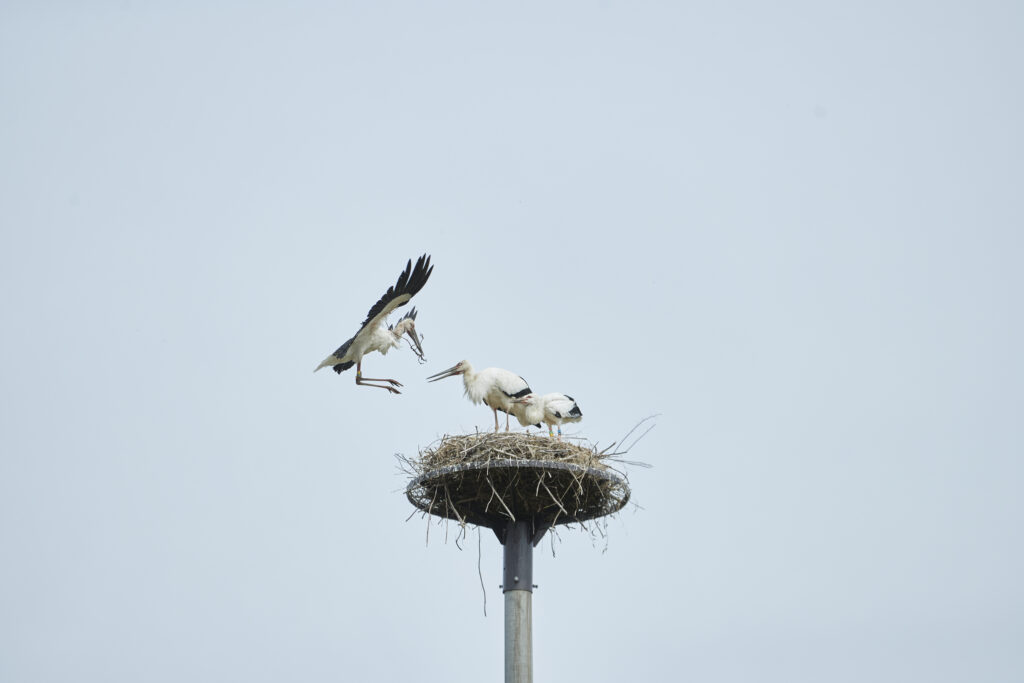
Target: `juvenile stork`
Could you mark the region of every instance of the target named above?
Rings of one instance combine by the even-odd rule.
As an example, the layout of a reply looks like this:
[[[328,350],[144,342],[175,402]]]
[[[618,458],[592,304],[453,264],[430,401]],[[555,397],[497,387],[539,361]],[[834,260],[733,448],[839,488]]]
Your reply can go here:
[[[429,255],[424,254],[416,261],[415,268],[410,260],[397,280],[368,312],[366,319],[356,334],[325,359],[313,372],[330,365],[338,375],[355,365],[357,369],[355,380],[357,385],[383,388],[394,394],[400,393],[395,387],[403,385],[395,379],[364,378],[361,373],[361,362],[364,355],[375,350],[385,355],[391,348],[399,346],[403,336],[407,334],[414,352],[423,361],[424,356],[415,328],[416,309],[414,308],[393,326],[385,325],[386,317],[395,309],[406,304],[424,286],[432,271]]]
[[[541,396],[537,396],[532,393],[515,399],[516,406],[514,413],[524,427],[539,422],[545,422],[549,427],[549,437],[553,437],[552,426],[557,425],[558,429],[558,441],[562,439],[561,425],[565,423],[579,422],[582,418],[582,412],[573,397],[560,393],[551,393]]]
[[[427,378],[431,382],[462,374],[466,396],[475,404],[484,403],[493,410],[495,422],[495,432],[499,432],[498,411],[506,412],[506,431],[509,431],[509,413],[518,409],[514,402],[518,398],[531,394],[531,390],[525,379],[512,372],[498,368],[486,368],[478,372],[474,371],[472,365],[465,359],[450,368]]]

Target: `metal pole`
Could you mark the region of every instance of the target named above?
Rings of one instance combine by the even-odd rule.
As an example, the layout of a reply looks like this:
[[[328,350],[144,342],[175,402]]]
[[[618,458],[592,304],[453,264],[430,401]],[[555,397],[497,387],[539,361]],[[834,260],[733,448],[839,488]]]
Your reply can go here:
[[[532,659],[532,591],[533,587],[532,564],[533,547],[531,525],[527,520],[508,523],[504,543],[504,571],[503,575],[505,652],[505,683],[533,683]]]

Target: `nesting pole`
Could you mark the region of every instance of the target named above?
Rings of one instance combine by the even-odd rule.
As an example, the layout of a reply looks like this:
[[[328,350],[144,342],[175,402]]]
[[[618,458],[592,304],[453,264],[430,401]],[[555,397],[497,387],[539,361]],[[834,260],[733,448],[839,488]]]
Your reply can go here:
[[[554,525],[580,523],[619,511],[629,500],[630,492],[625,476],[609,467],[595,450],[548,438],[516,433],[480,433],[472,435],[444,437],[436,448],[421,453],[419,459],[406,461],[414,477],[405,490],[409,501],[425,513],[457,521],[461,525],[471,524],[491,528],[504,547],[503,591],[504,595],[505,683],[533,683],[532,640],[533,548]]]
[[[532,574],[533,547],[530,523],[523,520],[507,522],[504,544],[503,590],[504,594],[505,683],[532,683],[533,678],[532,663]]]

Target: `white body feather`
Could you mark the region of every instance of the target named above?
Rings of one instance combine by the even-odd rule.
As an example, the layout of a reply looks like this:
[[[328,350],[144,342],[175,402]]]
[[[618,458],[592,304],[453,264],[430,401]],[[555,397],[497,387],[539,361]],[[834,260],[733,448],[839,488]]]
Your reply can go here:
[[[515,404],[513,412],[522,426],[528,427],[542,422],[552,426],[581,421],[582,414],[576,402],[568,395],[556,392],[547,394],[542,396],[530,395],[527,401]]]
[[[513,412],[522,427],[529,427],[541,423],[544,419],[544,407],[538,400],[527,403],[518,403],[514,405]]]
[[[463,378],[466,396],[475,404],[483,403],[492,408],[506,412],[512,412],[513,405],[511,397],[529,387],[525,380],[514,373],[500,368],[486,368],[478,372],[474,372],[471,364],[465,363]]]
[[[558,425],[582,421],[582,414],[576,402],[570,396],[560,393],[551,393],[543,396],[540,399],[544,412],[543,422],[550,425]]]
[[[393,329],[389,328],[385,321],[381,321],[375,328],[365,327],[355,336],[345,353],[340,357],[333,354],[324,359],[314,372],[319,369],[350,361],[358,364],[367,353],[376,351],[384,355],[391,349],[400,345],[402,337],[410,325],[404,320],[399,322]]]
[[[389,350],[400,345],[401,338],[383,322],[368,337],[365,350],[360,353],[360,357],[366,353],[376,351],[386,355]],[[352,345],[355,346],[360,342],[358,336],[356,342]]]

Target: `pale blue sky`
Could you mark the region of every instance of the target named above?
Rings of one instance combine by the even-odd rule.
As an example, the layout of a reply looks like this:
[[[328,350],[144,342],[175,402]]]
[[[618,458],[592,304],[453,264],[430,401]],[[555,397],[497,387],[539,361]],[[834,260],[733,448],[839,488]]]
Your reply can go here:
[[[0,7],[0,608],[0,680],[16,682],[479,680],[501,676],[500,549],[491,534],[481,538],[490,616],[482,617],[475,533],[463,551],[410,513],[392,453],[412,454],[442,434],[488,427],[491,412],[466,402],[455,380],[429,385],[424,378],[464,358],[522,373],[536,390],[570,392],[585,412],[578,434],[606,445],[655,412],[659,424],[630,455],[655,467],[629,471],[637,504],[609,524],[609,545],[570,530],[536,556],[535,663],[538,681],[1019,681],[1024,674],[1024,549],[1021,275],[1024,216],[1024,10],[1019,3],[406,3],[125,3],[9,2]],[[405,350],[368,358],[364,372],[404,382],[398,398],[312,368],[349,336],[410,257],[431,252],[436,271],[416,300],[428,365]]]

